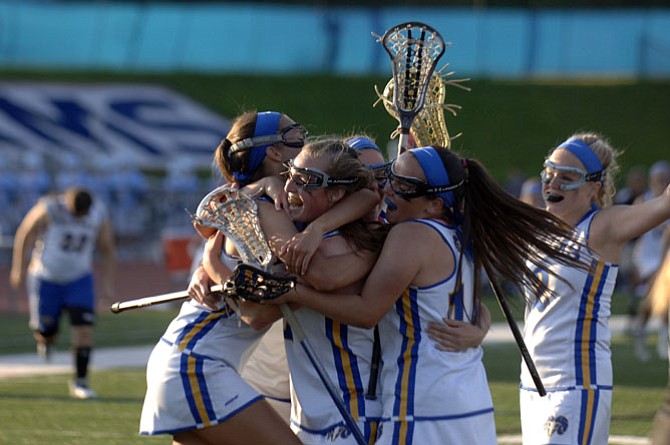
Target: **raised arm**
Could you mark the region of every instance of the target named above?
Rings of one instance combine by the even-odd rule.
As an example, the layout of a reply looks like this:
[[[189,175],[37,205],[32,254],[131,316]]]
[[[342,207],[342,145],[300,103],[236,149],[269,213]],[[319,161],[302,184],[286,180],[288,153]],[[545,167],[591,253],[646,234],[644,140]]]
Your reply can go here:
[[[622,246],[630,240],[636,238],[670,218],[670,184],[662,195],[638,204],[630,205],[615,205],[601,210],[592,223],[591,234],[589,246],[603,257],[606,261],[618,262]]]

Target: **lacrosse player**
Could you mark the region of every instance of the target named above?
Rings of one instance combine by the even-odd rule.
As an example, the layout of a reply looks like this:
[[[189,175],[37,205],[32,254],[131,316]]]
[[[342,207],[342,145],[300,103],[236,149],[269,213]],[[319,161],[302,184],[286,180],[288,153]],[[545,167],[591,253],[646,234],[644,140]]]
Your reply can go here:
[[[389,168],[389,180],[385,188],[388,220],[393,224],[376,263],[360,293],[331,294],[320,292],[300,284],[276,302],[293,302],[325,314],[327,318],[367,329],[379,323],[382,345],[381,397],[383,422],[378,443],[387,444],[432,443],[458,444],[467,443],[492,444],[497,442],[491,398],[481,357],[483,353],[480,346],[457,352],[437,351],[435,342],[429,339],[425,331],[431,322],[440,323],[444,317],[473,323],[477,318],[479,293],[475,278],[481,265],[494,267],[501,277],[516,282],[543,285],[526,265],[527,252],[541,252],[550,253],[568,263],[575,262],[561,251],[555,241],[569,234],[569,229],[543,211],[519,201],[505,192],[477,161],[467,160],[442,147],[421,147],[403,152]]]
[[[339,407],[350,414],[365,440],[372,441],[377,437],[378,403],[365,397],[370,375],[374,333],[372,329],[362,329],[335,322],[308,308],[295,309],[295,316],[330,380],[336,383],[338,392],[344,406],[338,406],[327,390],[323,378],[311,363],[303,348],[302,341],[295,338],[290,325],[285,330],[285,341],[292,384],[292,411],[291,426],[304,444],[357,444],[355,435],[344,421]],[[285,190],[288,194],[290,219],[275,211],[271,204],[259,202],[259,211],[263,228],[270,245],[280,258],[283,244],[297,233],[296,225],[310,224],[334,209],[348,197],[366,189],[373,179],[371,171],[361,164],[355,151],[340,139],[325,139],[308,144],[292,162],[287,163]],[[375,197],[372,205],[357,219],[325,234],[317,252],[331,261],[327,268],[319,266],[316,256],[311,259],[307,274],[299,276],[301,280],[317,285],[315,278],[328,273],[328,288],[321,284],[320,289],[333,290],[358,286],[373,264],[386,232],[384,225],[362,219],[378,201],[377,193],[370,193]],[[243,304],[243,318],[253,325],[261,327],[282,315],[275,306]]]
[[[93,342],[94,308],[94,292],[93,269],[94,253],[97,247],[101,254],[101,289],[107,299],[112,297],[111,285],[115,259],[115,250],[113,232],[104,205],[86,190],[74,187],[66,189],[63,193],[41,198],[27,214],[16,231],[10,283],[17,289],[27,284],[30,307],[30,325],[37,343],[37,352],[47,361],[57,338],[61,311],[68,310],[71,327],[71,340],[75,365],[74,379],[70,383],[70,396],[79,399],[95,398],[96,394],[89,386],[87,375]],[[28,251],[33,251],[29,259]]]
[[[194,298],[184,303],[177,317],[173,320],[152,352],[147,365],[147,389],[140,422],[140,435],[172,434],[174,443],[274,443],[295,444],[299,443],[284,421],[257,390],[240,377],[240,369],[265,331],[257,331],[239,321],[234,308],[217,299],[209,299],[209,284],[218,277],[210,277],[200,268],[194,275],[188,291]],[[247,112],[236,118],[229,132],[216,149],[215,159],[225,179],[234,187],[241,187],[265,177],[275,176],[283,170],[283,162],[294,157],[304,145],[306,133],[304,128],[287,116],[277,112]],[[223,253],[221,260],[226,267],[220,272],[227,276],[237,263],[237,259],[230,253]],[[278,354],[273,365],[285,376],[288,372],[284,356]],[[283,403],[288,405],[288,387],[285,394]],[[281,394],[283,388],[272,388]],[[212,233],[202,233],[208,239]],[[281,343],[281,338],[271,340]],[[264,427],[258,428],[259,421]]]
[[[564,253],[572,256],[588,268],[557,264],[548,257],[536,269],[549,292],[526,288],[527,301],[536,301],[526,309],[524,338],[548,394],[544,397],[539,396],[526,369],[521,372],[520,402],[523,443],[527,445],[544,444],[608,444],[613,383],[610,344],[610,330],[608,325],[612,295],[618,270],[618,262],[623,248],[627,242],[642,235],[670,217],[670,185],[656,198],[634,205],[611,205],[614,194],[614,174],[617,170],[617,153],[604,138],[594,133],[580,133],[572,136],[550,152],[542,170],[543,195],[548,212],[568,224],[580,242],[576,244],[566,239],[562,244]]]
[[[147,368],[147,387],[140,425],[140,434],[172,434],[175,443],[252,443],[256,444],[299,443],[282,418],[271,407],[282,413],[289,404],[288,372],[280,328],[266,326],[258,331],[241,321],[236,312],[238,308],[209,295],[210,284],[224,282],[239,260],[230,242],[223,250],[223,237],[214,229],[198,226],[197,230],[208,240],[203,255],[203,266],[196,271],[189,287],[192,300],[183,304],[179,314],[170,325],[150,356]],[[295,156],[304,144],[306,135],[304,128],[285,115],[277,112],[248,112],[235,119],[232,128],[215,152],[215,161],[225,179],[234,187],[244,186],[244,191],[270,194],[273,186],[283,188],[283,179],[278,176],[285,168],[283,164]],[[255,354],[254,348],[260,341],[272,354]],[[250,355],[254,356],[255,373],[243,365]],[[277,208],[288,207],[279,196]],[[245,382],[240,372],[249,380]]]

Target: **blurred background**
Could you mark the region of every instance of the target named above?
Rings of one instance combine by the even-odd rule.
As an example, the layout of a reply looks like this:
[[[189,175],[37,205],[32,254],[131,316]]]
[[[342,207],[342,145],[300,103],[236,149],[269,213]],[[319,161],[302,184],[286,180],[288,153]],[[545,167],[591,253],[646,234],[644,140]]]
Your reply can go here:
[[[0,0],[0,293],[0,311],[23,311],[24,300],[10,291],[7,282],[12,237],[19,222],[40,195],[72,185],[84,185],[109,207],[117,238],[120,264],[117,294],[121,300],[185,288],[191,259],[198,244],[187,210],[193,212],[202,196],[221,181],[211,168],[212,151],[228,131],[231,119],[242,111],[277,109],[305,125],[313,135],[366,132],[385,148],[397,124],[376,101],[375,85],[382,89],[391,76],[390,60],[377,38],[397,23],[419,20],[437,29],[450,44],[438,66],[453,79],[466,79],[470,92],[455,88],[447,89],[447,102],[462,107],[455,116],[447,112],[447,123],[455,149],[481,160],[510,192],[519,195],[523,181],[538,174],[547,150],[577,130],[593,130],[604,134],[623,152],[619,187],[625,187],[626,172],[670,157],[670,1],[486,1],[285,1],[281,2]]]

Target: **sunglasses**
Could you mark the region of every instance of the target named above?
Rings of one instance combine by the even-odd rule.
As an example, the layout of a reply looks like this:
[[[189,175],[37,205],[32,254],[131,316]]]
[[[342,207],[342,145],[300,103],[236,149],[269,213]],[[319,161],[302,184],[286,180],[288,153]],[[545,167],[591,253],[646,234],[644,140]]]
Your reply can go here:
[[[358,182],[359,178],[347,178],[339,179],[333,178],[321,170],[314,168],[310,168],[298,167],[293,164],[293,159],[287,161],[283,164],[286,169],[282,174],[287,177],[287,180],[292,180],[298,188],[309,190],[331,187],[331,186],[348,185],[354,184]]]
[[[587,182],[597,182],[602,180],[602,172],[598,172],[589,174],[586,170],[576,167],[564,166],[560,166],[548,160],[544,164],[544,168],[540,173],[542,184],[548,184],[555,180],[559,189],[565,191],[569,191],[577,189]]]
[[[436,186],[432,186],[425,181],[415,177],[405,176],[397,174],[394,170],[395,161],[393,161],[388,168],[388,175],[389,185],[394,194],[408,201],[415,198],[423,196],[445,192],[452,191],[460,187],[464,182],[463,180],[454,185]]]
[[[270,144],[281,143],[286,146],[294,148],[301,148],[305,145],[305,141],[308,135],[308,131],[300,124],[296,123],[288,126],[278,131],[277,134],[261,136],[256,136],[239,141],[232,145],[230,151],[232,153],[252,148]]]

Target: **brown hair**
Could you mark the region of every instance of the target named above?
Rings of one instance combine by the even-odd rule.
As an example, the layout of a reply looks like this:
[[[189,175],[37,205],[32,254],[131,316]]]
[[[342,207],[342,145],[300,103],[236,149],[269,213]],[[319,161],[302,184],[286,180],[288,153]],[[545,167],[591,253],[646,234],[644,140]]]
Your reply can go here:
[[[536,289],[540,292],[551,292],[528,264],[539,267],[544,265],[547,256],[563,264],[588,269],[588,265],[584,265],[562,249],[562,241],[567,239],[574,240],[573,229],[559,218],[544,210],[520,201],[501,188],[482,164],[475,160],[461,158],[455,153],[443,147],[434,147],[443,162],[451,183],[455,184],[464,179],[464,185],[456,190],[456,204],[450,209],[445,208],[445,218],[461,226],[463,234],[463,247],[471,250],[475,266],[475,276],[479,276],[481,269],[485,270],[496,287],[501,288],[499,280],[503,278],[521,287]],[[479,298],[480,290],[477,282],[475,286],[475,299]]]
[[[334,178],[338,179],[351,178],[359,178],[355,183],[335,186],[344,188],[347,194],[355,192],[368,186],[373,179],[372,172],[368,169],[357,159],[358,153],[340,138],[327,138],[316,140],[306,145],[302,150],[300,156],[309,159],[317,159],[328,158],[327,167],[323,172]],[[388,230],[387,226],[374,222],[367,222],[360,219],[340,227],[339,230],[346,240],[357,249],[375,252],[380,251]]]
[[[79,217],[87,215],[93,202],[93,199],[91,195],[87,190],[79,188],[70,188],[64,191],[64,198],[67,206],[73,215]]]
[[[225,179],[229,182],[234,182],[233,172],[248,173],[255,173],[252,182],[259,179],[260,169],[255,172],[247,172],[251,150],[244,150],[234,153],[230,153],[230,149],[235,143],[254,136],[257,118],[258,114],[257,111],[248,111],[237,117],[233,122],[230,130],[225,138],[220,142],[215,151],[214,158],[214,163]]]

